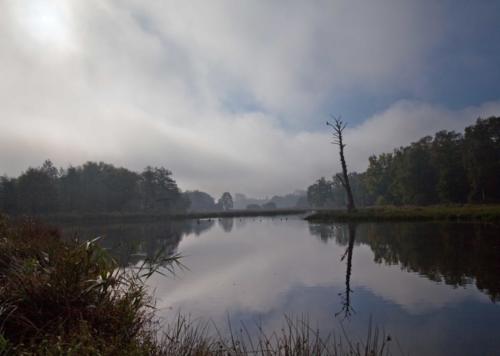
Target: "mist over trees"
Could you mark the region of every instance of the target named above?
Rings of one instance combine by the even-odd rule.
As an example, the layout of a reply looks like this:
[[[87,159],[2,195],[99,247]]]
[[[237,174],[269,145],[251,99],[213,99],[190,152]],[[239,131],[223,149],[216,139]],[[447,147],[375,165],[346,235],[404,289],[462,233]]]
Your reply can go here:
[[[188,199],[179,189],[169,170],[162,167],[147,167],[140,174],[123,168],[104,163],[88,162],[81,166],[56,169],[51,161],[47,160],[39,168],[29,168],[17,178],[0,177],[0,211],[11,214],[42,214],[63,212],[68,213],[75,213],[134,212],[163,212],[184,211],[188,208],[190,203]]]
[[[355,204],[361,206],[392,204],[397,205],[424,205],[446,203],[500,203],[500,117],[491,117],[486,119],[479,118],[474,125],[467,127],[464,134],[448,131],[439,131],[433,137],[427,136],[407,146],[398,148],[391,153],[369,156],[369,166],[365,172],[348,174],[353,193]],[[323,208],[345,207],[346,197],[342,187],[333,177],[332,180],[321,178],[307,188],[307,199],[312,206]]]
[[[210,195],[207,192],[197,191],[188,191],[184,193],[191,202],[189,209],[190,211],[199,212],[203,212],[214,211],[218,210],[217,204],[215,203],[215,199]]]
[[[306,206],[305,193],[300,191],[283,196],[274,196],[270,199],[259,200],[246,197],[242,194],[236,194],[235,198],[228,192],[224,192],[217,200],[209,194],[198,190],[182,192],[179,188],[170,171],[163,167],[147,167],[141,172],[135,172],[124,168],[101,162],[88,162],[80,166],[70,166],[66,168],[56,168],[50,160],[46,160],[40,167],[30,167],[17,178],[0,176],[0,212],[11,214],[29,214],[33,215],[67,213],[168,213],[224,211],[235,209],[245,209],[247,204],[242,207],[236,205],[246,201],[259,201],[258,208],[273,209],[284,207],[294,207],[300,202],[302,206]]]
[[[297,190],[294,192],[289,194],[283,195],[275,195],[270,198],[266,198],[260,199],[248,197],[245,195],[240,193],[236,193],[234,197],[234,209],[249,209],[253,210],[262,208],[266,210],[265,205],[269,203],[274,203],[275,208],[279,209],[296,208],[306,208],[309,206],[307,201],[306,192],[302,190]],[[268,205],[271,207],[274,205]]]

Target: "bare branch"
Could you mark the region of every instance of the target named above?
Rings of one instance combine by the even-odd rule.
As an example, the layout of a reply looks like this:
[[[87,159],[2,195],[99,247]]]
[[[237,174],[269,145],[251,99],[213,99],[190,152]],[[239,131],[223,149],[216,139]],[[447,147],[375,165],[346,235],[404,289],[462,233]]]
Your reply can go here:
[[[339,153],[342,169],[342,175],[338,174],[337,178],[345,189],[347,194],[348,200],[347,207],[348,211],[354,211],[355,209],[354,201],[350,185],[349,180],[347,169],[347,165],[345,161],[344,153],[344,149],[346,146],[343,141],[343,132],[347,125],[348,124],[341,120],[341,116],[336,117],[332,115],[329,116],[334,120],[331,122],[327,120],[326,125],[332,127],[332,133],[333,139],[331,143],[337,145],[339,148]]]

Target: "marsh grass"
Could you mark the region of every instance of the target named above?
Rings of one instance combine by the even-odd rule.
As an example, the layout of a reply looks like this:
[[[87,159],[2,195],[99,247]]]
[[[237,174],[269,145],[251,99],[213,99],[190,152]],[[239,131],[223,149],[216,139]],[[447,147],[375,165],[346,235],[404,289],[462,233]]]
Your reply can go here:
[[[0,340],[4,352],[22,354],[154,354],[158,347],[153,326],[154,302],[145,290],[144,279],[153,274],[158,266],[176,264],[179,258],[175,256],[145,264],[136,269],[123,269],[94,241],[81,243],[77,241],[63,242],[57,230],[48,228],[30,220],[13,223],[3,219],[0,225],[0,332],[2,336]]]
[[[180,315],[175,321],[161,326],[156,316],[154,299],[148,294],[145,280],[155,273],[173,273],[180,265],[179,256],[167,256],[161,251],[153,258],[131,268],[120,268],[107,252],[99,247],[97,239],[89,242],[65,241],[61,239],[58,231],[28,219],[13,221],[0,217],[0,355],[222,355],[389,355],[390,337],[369,325],[365,342],[353,341],[345,331],[322,338],[318,330],[314,330],[307,319],[286,318],[282,330],[269,333],[257,325],[257,333],[251,333],[246,325],[242,324],[235,328],[228,320],[229,334],[222,334],[214,323],[195,321]]]
[[[126,222],[130,223],[135,222],[151,222],[171,220],[208,219],[242,217],[271,217],[276,216],[299,215],[307,213],[311,209],[305,209],[285,208],[283,209],[276,209],[268,210],[264,209],[254,210],[237,210],[202,212],[168,213],[129,213],[125,212],[121,213],[86,213],[82,214],[70,213],[62,213],[41,215],[40,217],[47,221],[59,223],[101,223]]]
[[[354,340],[342,326],[338,333],[333,332],[325,336],[320,333],[319,329],[312,328],[309,320],[305,317],[293,318],[285,316],[283,326],[279,331],[267,332],[259,325],[248,326],[242,322],[238,327],[234,327],[228,319],[229,332],[223,337],[216,324],[208,322],[192,321],[187,317],[179,315],[175,321],[170,323],[165,330],[163,343],[165,355],[250,355],[277,356],[328,355],[373,356],[392,355],[390,348],[393,340],[388,334],[373,326],[370,320],[367,330],[367,335],[364,341]]]
[[[430,221],[434,220],[449,221],[478,221],[495,222],[500,221],[500,205],[435,205],[433,206],[384,206],[368,208],[362,208],[350,213],[344,210],[319,210],[307,216],[305,220],[314,221]]]

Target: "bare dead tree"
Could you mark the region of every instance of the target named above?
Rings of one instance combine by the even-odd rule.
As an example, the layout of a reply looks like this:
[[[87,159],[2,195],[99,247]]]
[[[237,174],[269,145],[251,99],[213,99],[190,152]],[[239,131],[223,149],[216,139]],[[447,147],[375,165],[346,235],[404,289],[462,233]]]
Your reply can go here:
[[[355,211],[355,206],[352,192],[349,180],[345,158],[344,153],[344,149],[346,145],[343,142],[343,132],[347,124],[342,121],[340,116],[337,118],[332,115],[333,123],[327,122],[326,124],[332,128],[333,139],[332,143],[338,146],[339,148],[340,159],[342,168],[342,174],[337,174],[336,177],[339,180],[346,191],[347,197],[347,208],[348,212]]]

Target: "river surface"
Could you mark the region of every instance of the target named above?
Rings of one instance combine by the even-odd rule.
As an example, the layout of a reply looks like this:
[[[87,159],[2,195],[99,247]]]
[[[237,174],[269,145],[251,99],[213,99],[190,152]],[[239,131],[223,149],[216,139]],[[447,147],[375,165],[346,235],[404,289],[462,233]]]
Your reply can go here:
[[[123,265],[137,264],[147,256],[154,256],[160,249],[183,255],[182,262],[188,269],[178,270],[175,276],[154,275],[148,282],[155,294],[160,316],[169,321],[180,312],[196,320],[213,321],[222,333],[227,333],[228,319],[233,327],[240,328],[241,322],[250,328],[257,325],[268,331],[282,329],[286,316],[307,319],[313,328],[319,328],[322,333],[341,332],[342,327],[353,340],[364,339],[370,321],[391,336],[392,354],[400,354],[400,349],[413,355],[500,355],[500,226],[493,224],[486,225],[466,223],[380,223],[340,224],[311,224],[298,217],[199,220],[149,224],[74,226],[65,228],[66,235],[78,234],[81,239],[104,235],[102,242]]]

